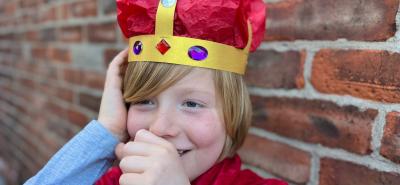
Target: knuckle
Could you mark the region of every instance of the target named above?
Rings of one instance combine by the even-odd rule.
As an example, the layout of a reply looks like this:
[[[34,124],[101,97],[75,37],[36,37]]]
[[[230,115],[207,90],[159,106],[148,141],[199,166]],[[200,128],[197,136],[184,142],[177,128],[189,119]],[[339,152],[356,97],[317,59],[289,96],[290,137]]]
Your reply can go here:
[[[170,150],[167,148],[161,147],[159,150],[159,154],[164,155],[166,155],[170,153]]]
[[[166,145],[166,148],[170,151],[175,151],[176,150],[174,145],[173,144],[168,142]]]
[[[119,184],[122,185],[127,185],[128,183],[128,178],[127,174],[122,174],[119,179]]]
[[[119,166],[123,172],[126,172],[127,170],[127,162],[128,164],[127,158],[123,158],[123,160],[122,158],[119,164]]]

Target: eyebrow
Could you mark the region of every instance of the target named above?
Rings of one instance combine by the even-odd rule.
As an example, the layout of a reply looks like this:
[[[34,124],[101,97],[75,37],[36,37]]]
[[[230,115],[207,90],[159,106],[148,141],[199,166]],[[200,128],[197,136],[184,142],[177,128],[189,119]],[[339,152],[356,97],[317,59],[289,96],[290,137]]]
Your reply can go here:
[[[188,88],[182,87],[181,90],[182,88],[182,93],[180,94],[187,94],[196,93],[200,93],[205,94],[209,96],[213,96],[215,94],[209,91],[206,91],[195,88]]]

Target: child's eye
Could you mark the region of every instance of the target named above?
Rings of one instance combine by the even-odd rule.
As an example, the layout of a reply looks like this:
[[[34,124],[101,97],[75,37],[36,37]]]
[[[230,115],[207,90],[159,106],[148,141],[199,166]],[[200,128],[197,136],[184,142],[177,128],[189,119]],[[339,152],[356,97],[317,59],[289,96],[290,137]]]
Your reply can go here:
[[[191,108],[200,108],[205,107],[201,104],[197,103],[193,101],[187,101],[183,103],[183,105]]]
[[[141,100],[143,101],[134,102],[131,104],[136,105],[150,105],[155,104],[150,100]]]

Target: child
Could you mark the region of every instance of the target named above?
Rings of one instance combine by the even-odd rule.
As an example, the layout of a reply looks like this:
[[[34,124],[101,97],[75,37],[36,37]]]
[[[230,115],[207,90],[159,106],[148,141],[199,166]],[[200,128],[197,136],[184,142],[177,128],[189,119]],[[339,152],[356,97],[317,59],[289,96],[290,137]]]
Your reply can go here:
[[[109,66],[98,119],[91,122],[59,151],[38,174],[28,180],[25,184],[85,184],[112,185],[116,184],[129,185],[186,185],[190,184],[203,185],[225,185],[229,184],[244,185],[283,185],[287,183],[278,180],[261,178],[249,170],[240,170],[241,162],[236,152],[243,143],[251,120],[251,107],[248,94],[242,76],[244,72],[249,50],[255,50],[263,38],[265,23],[265,6],[261,0],[193,0],[164,0],[160,1],[117,0],[118,10],[118,20],[123,32],[130,40],[130,48],[118,54]],[[111,168],[104,174],[116,157],[121,160],[118,167]],[[129,64],[123,63],[128,56]]]

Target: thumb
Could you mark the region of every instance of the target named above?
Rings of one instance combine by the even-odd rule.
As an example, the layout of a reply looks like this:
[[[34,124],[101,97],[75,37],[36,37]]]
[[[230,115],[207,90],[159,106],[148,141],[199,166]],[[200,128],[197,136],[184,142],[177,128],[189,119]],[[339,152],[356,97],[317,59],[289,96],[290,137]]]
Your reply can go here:
[[[123,149],[125,145],[125,143],[121,143],[117,144],[117,145],[115,149],[115,154],[118,160],[121,160],[123,157]]]

